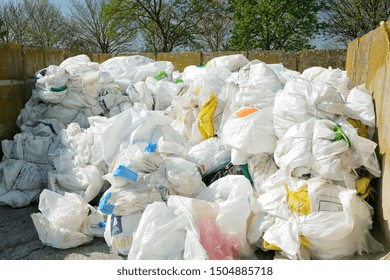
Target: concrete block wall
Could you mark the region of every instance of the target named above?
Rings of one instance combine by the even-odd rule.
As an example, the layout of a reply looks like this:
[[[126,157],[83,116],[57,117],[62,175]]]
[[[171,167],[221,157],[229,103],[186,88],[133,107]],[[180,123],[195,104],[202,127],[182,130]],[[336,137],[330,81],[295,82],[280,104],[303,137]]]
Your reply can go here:
[[[378,148],[378,154],[381,164],[383,174],[376,184],[377,192],[375,204],[376,221],[379,225],[384,237],[387,247],[390,248],[390,111],[387,107],[390,103],[390,21],[381,23],[381,26],[362,37],[355,40],[348,45],[346,68],[349,77],[353,85],[365,84],[372,94],[376,111],[376,121]]]
[[[17,44],[0,44],[0,140],[7,139],[12,139],[15,134],[20,131],[16,124],[16,119],[24,105],[31,96],[31,92],[34,85],[34,76],[37,71],[51,65],[58,65],[64,60],[69,57],[80,54],[74,51],[55,48],[38,47],[28,46]]]

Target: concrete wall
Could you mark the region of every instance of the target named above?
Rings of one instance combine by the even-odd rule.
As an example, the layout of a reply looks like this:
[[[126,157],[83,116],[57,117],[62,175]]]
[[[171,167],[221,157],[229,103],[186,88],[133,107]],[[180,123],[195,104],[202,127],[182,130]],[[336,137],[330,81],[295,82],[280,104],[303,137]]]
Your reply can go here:
[[[16,125],[16,119],[24,105],[31,96],[31,91],[34,85],[34,76],[37,71],[51,65],[58,65],[64,60],[70,57],[80,54],[80,52],[65,49],[33,47],[15,44],[0,44],[0,141],[4,139],[12,139],[15,134],[19,132],[19,128]],[[258,59],[268,63],[282,63],[288,68],[292,70],[303,71],[305,68],[313,66],[336,67],[344,69],[346,57],[346,50],[323,50],[317,51],[306,50],[298,52],[268,51],[219,52],[210,52],[204,53],[198,52],[176,53],[157,53],[159,54],[148,53],[117,54],[118,56],[129,55],[141,55],[149,57],[158,61],[170,61],[174,64],[175,70],[182,71],[187,65],[204,65],[210,60],[219,56],[235,54],[240,53],[244,55],[250,60]],[[117,55],[115,54],[99,54],[85,53],[95,62],[101,63]]]
[[[383,176],[378,182],[377,187],[378,193],[375,206],[376,220],[379,224],[384,236],[387,246],[390,247],[390,111],[387,107],[390,103],[390,20],[376,29],[350,43],[348,46],[346,69],[349,77],[355,86],[365,83],[367,87],[372,93],[376,110],[376,120],[378,144],[378,152],[382,167]]]

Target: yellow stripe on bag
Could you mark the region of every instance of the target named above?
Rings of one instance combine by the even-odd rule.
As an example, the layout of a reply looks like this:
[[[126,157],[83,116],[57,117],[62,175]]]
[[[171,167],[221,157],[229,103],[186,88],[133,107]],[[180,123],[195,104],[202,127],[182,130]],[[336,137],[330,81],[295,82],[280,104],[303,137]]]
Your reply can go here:
[[[264,249],[269,250],[281,250],[281,249],[278,245],[274,244],[271,244],[264,240],[263,245]]]

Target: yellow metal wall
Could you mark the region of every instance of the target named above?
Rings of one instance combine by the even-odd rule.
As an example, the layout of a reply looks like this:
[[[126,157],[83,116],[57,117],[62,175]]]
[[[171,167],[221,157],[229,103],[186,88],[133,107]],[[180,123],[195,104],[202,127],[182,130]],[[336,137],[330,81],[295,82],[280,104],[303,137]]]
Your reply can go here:
[[[359,85],[364,83],[373,95],[376,112],[376,120],[378,144],[379,144],[378,153],[381,161],[383,174],[377,185],[378,193],[376,197],[377,200],[375,208],[377,214],[376,218],[384,235],[388,247],[390,247],[390,111],[388,107],[390,104],[390,20],[376,29],[350,43],[348,46],[346,65],[346,69],[349,77],[354,85]]]

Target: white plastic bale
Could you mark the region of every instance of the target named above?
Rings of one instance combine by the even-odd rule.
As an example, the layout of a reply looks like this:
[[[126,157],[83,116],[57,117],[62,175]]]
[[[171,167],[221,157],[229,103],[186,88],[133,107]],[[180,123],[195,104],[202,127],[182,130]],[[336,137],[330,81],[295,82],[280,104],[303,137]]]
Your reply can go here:
[[[10,191],[16,180],[24,164],[24,162],[25,161],[21,160],[8,159],[3,161],[0,164],[0,172],[2,181],[2,185],[6,191]]]
[[[205,90],[209,92],[211,92],[217,95],[219,95],[221,91],[221,90],[229,79],[232,73],[230,69],[228,67],[224,66],[220,66],[211,70],[207,70],[206,74],[198,78],[197,80],[191,81],[190,86],[196,90],[194,91],[201,90]]]
[[[126,186],[130,183],[142,180],[143,176],[150,173],[154,172],[163,164],[163,160],[158,153],[146,151],[147,143],[140,143],[138,144],[130,145],[116,156],[112,162],[109,167],[108,174],[104,175],[104,179],[108,181],[113,186],[118,187],[122,187]],[[125,178],[122,176],[114,176],[113,174],[118,167],[121,167],[127,169],[137,178]]]
[[[276,94],[273,113],[275,132],[279,139],[283,137],[283,136],[289,128],[298,123],[304,122],[313,117],[320,119],[328,119],[333,120],[343,113],[344,101],[343,97],[332,86],[321,83],[317,84],[301,78],[292,79],[286,83],[284,89]]]
[[[371,127],[375,127],[375,113],[374,106],[371,94],[365,87],[365,85],[360,85],[353,88],[349,93],[346,99],[344,110],[345,115],[349,117],[354,119],[359,120],[364,124]]]
[[[48,104],[44,103],[39,103],[38,91],[35,89],[32,90],[32,95],[20,112],[20,113],[17,118],[16,123],[20,128],[23,125],[34,126],[38,124],[38,120],[44,118],[44,114],[47,109]]]
[[[138,212],[142,212],[145,210],[146,206],[154,202],[162,201],[160,193],[156,190],[153,186],[143,182],[138,183],[130,185],[131,186],[121,188],[112,186],[107,190],[103,193],[101,200],[101,205],[99,205],[99,210],[102,206],[103,208],[107,205],[110,205],[109,211],[116,216],[127,216]]]
[[[168,207],[164,202],[156,202],[147,206],[141,218],[136,233],[135,231],[133,242],[128,255],[128,260],[150,260],[169,259],[171,260],[180,259],[183,253],[186,232],[185,227],[188,223],[188,221],[184,215],[176,216]]]
[[[31,189],[27,190],[11,190],[1,194],[1,189],[0,192],[0,205],[5,205],[9,206],[13,208],[21,208],[30,205],[30,204],[38,199],[40,194],[42,190],[40,189]]]
[[[359,167],[357,162],[351,155],[348,142],[344,140],[336,141],[336,134],[332,129],[337,126],[334,122],[327,120],[316,120],[313,130],[313,140],[312,149],[313,155],[317,163],[315,170],[320,175],[326,178],[334,180],[342,180],[344,176],[344,173],[350,173],[352,169]]]
[[[141,81],[145,81],[147,77],[154,77],[159,74],[159,73],[164,72],[166,73],[168,77],[166,78],[170,79],[172,78],[172,74],[174,69],[172,62],[166,61],[156,61],[158,62],[154,62],[139,66],[136,73],[133,76],[130,84],[134,84],[137,82]]]
[[[44,76],[36,81],[36,84],[39,91],[39,96],[42,101],[46,103],[59,103],[64,98],[66,94],[68,89],[67,87],[67,83],[69,76],[66,72],[64,68],[59,67],[55,65],[51,65],[46,68],[46,72]]]
[[[5,193],[14,190],[22,191],[33,190],[35,189],[40,191],[46,186],[47,182],[46,175],[46,171],[44,166],[33,163],[20,160],[7,159],[7,160],[0,162],[0,175],[2,190],[1,192]]]
[[[134,143],[141,142],[148,142],[153,129],[158,125],[162,125],[170,123],[172,119],[164,115],[164,112],[142,110],[130,109],[108,120],[102,129],[101,136],[101,141],[103,157],[107,164],[110,165],[116,156],[128,146]],[[112,141],[112,139],[116,139],[116,141]]]
[[[86,72],[86,70],[88,70],[92,69],[96,71],[99,70],[99,64],[95,62],[91,62],[90,58],[86,55],[85,54],[81,54],[76,56],[70,57],[64,60],[58,67],[65,68],[70,75],[74,75],[81,72]]]
[[[358,196],[354,190],[349,190],[334,184],[330,181],[316,177],[306,181],[290,178],[274,180],[268,184],[273,187],[257,199],[256,213],[263,213],[276,218],[274,223],[270,225],[270,219],[257,220],[256,226],[264,229],[261,223],[267,223],[263,239],[269,243],[278,245],[290,259],[304,258],[309,257],[303,252],[308,250],[310,258],[329,259],[349,258],[355,253],[368,252],[376,252],[384,248],[370,235],[369,231],[372,227],[372,208]],[[298,214],[289,210],[285,201],[287,193],[285,185],[292,191],[298,191],[302,185],[308,185],[308,194],[310,201],[310,214]],[[303,249],[300,239],[303,235],[310,244]]]
[[[375,153],[376,143],[368,139],[359,136],[354,128],[349,123],[342,119],[337,120],[338,125],[330,120],[317,120],[313,118],[305,122],[299,123],[291,127],[282,138],[278,140],[274,155],[275,161],[278,166],[289,174],[299,177],[306,174],[319,175],[326,178],[342,182],[350,188],[354,187],[350,180],[354,180],[355,174],[355,170],[363,166],[375,177],[381,174],[378,161]],[[336,132],[333,130],[339,125],[345,138],[336,142]]]
[[[219,211],[216,217],[216,221],[219,226],[225,233],[238,238],[239,246],[239,258],[250,259],[254,258],[253,252],[247,241],[247,231],[249,224],[249,219],[253,210],[255,198],[251,184],[243,175],[229,175],[212,183],[209,187],[199,194],[196,198],[199,199],[211,202],[216,202],[219,206]]]
[[[144,104],[145,108],[145,109],[152,110],[154,103],[153,96],[153,92],[149,89],[144,81],[140,81],[134,84],[131,84],[127,87],[126,92],[129,97],[129,101],[134,104],[139,103]]]
[[[334,69],[331,67],[326,68],[317,66],[305,69],[302,73],[302,77],[308,80],[312,81],[316,83],[323,83],[331,85],[336,87],[345,98],[344,94],[348,91],[350,85],[350,81],[347,75],[347,72],[338,68]]]
[[[137,229],[143,213],[134,213],[124,216],[108,215],[107,222],[104,233],[104,238],[108,246],[111,250],[111,252],[127,256],[129,252],[133,240],[133,236]]]
[[[71,86],[68,91],[66,96],[64,98],[59,104],[69,109],[80,109],[88,107],[89,105],[85,99],[81,91],[77,88],[72,88]]]
[[[224,146],[220,138],[213,137],[199,143],[191,148],[188,152],[188,160],[189,160],[197,164],[202,170],[202,176],[206,175],[213,172],[223,165],[229,162],[231,158],[231,151],[228,147]]]
[[[115,83],[117,84],[124,90],[129,86],[134,79],[134,77],[137,72],[139,67],[151,63],[155,61],[150,58],[138,55],[133,55],[135,56],[130,56],[114,57],[107,60],[100,64],[104,68],[110,75],[110,76],[115,78]]]
[[[205,67],[199,67],[194,65],[190,65],[190,66],[185,67],[182,74],[182,77],[185,82],[190,83],[195,81],[207,74],[207,71]]]
[[[240,54],[236,54],[234,55],[230,55],[217,57],[212,59],[208,62],[207,63],[205,67],[206,67],[207,71],[211,71],[215,68],[223,66],[227,67],[231,71],[235,71],[242,67],[250,62],[244,55]]]
[[[94,226],[88,223],[92,221],[96,222],[96,219],[89,219],[88,216],[93,215],[99,215],[99,213],[94,209],[84,200],[76,194],[67,193],[63,196],[49,190],[43,190],[40,196],[38,209],[42,212],[31,214],[35,227],[38,232],[40,240],[46,245],[61,249],[72,248],[92,241],[93,237],[90,229]]]
[[[221,137],[223,144],[234,149],[242,151],[249,155],[252,155],[265,152],[272,154],[275,150],[277,138],[276,137],[273,124],[272,112],[272,108],[268,107],[263,109],[251,108],[243,108],[235,112],[226,122],[223,127]],[[232,153],[232,160],[233,164],[246,164],[248,159],[242,158],[235,160]],[[253,110],[248,114],[241,115],[241,110]]]
[[[40,190],[46,187],[47,182],[45,170],[40,169],[40,167],[36,164],[28,162],[25,162],[20,171],[12,187],[12,189],[21,190],[38,189]]]
[[[167,157],[164,161],[166,168],[166,174],[168,181],[172,184],[172,188],[169,193],[190,197],[194,197],[207,187],[203,182],[202,177],[197,166],[193,163],[182,158],[176,157]]]
[[[161,80],[157,81],[154,77],[149,77],[147,78],[146,79],[145,84],[151,91],[153,95],[154,101],[154,110],[164,110],[170,106],[171,104],[172,98],[178,94],[180,90],[183,86],[182,84],[176,84],[173,82],[165,80]]]
[[[246,239],[245,234],[240,234],[241,230],[246,231],[246,217],[239,214],[248,211],[248,201],[246,197],[230,197],[231,201],[221,202],[221,208],[216,203],[179,196],[169,196],[167,204],[157,203],[150,204],[146,209],[141,219],[127,259],[206,259],[216,254],[212,251],[224,251],[219,248],[208,248],[209,242],[206,238],[219,238],[213,242],[219,242],[237,240],[240,247],[233,250],[239,250],[239,256],[225,255],[219,255],[219,257],[225,257],[229,259],[238,257],[242,258],[253,257],[253,253],[246,255]],[[218,229],[220,235],[213,231],[213,236],[204,236],[204,227],[198,225],[207,219],[215,221],[215,230]],[[241,221],[228,219],[230,222],[235,224],[234,228],[226,221],[225,216],[234,216]],[[234,245],[225,243],[220,246]],[[238,203],[237,199],[243,199]],[[207,252],[206,248],[211,251]]]
[[[198,143],[204,140],[199,131],[197,121],[199,110],[198,102],[195,97],[188,94],[182,96],[178,96],[172,100],[172,104],[175,109],[174,119],[171,123],[172,127],[185,139],[194,142]]]
[[[281,64],[267,64],[267,66],[273,70],[276,74],[281,82],[284,84],[286,84],[290,79],[299,78],[301,75],[301,73],[297,71],[291,70],[284,67],[283,64],[279,63]]]
[[[82,197],[88,202],[94,199],[100,192],[104,184],[103,173],[99,167],[93,165],[89,165],[85,167],[74,167],[69,169],[65,171],[60,172],[57,170],[54,172],[49,173],[49,188],[54,191],[61,194],[68,192],[76,193]]]
[[[220,98],[226,103],[221,122],[221,126],[220,130],[232,113],[243,107],[257,107],[259,108],[272,107],[273,105],[276,93],[282,89],[282,84],[275,72],[264,63],[258,60],[254,60],[240,69],[238,73],[239,76],[237,81],[234,81],[231,76],[224,88]]]
[[[268,178],[276,172],[277,172],[278,168],[274,161],[273,157],[269,154],[265,153],[262,153],[255,155],[249,159],[248,164],[248,170],[253,181],[255,191],[260,192],[261,187]]]
[[[323,211],[311,215],[302,221],[301,233],[314,245],[306,247],[314,258],[325,259],[338,259],[351,257],[354,253],[362,254],[363,252],[370,253],[382,251],[384,249],[382,245],[375,240],[369,232],[372,228],[372,208],[366,202],[361,200],[356,194],[355,191],[342,189],[338,197],[342,205],[342,212],[327,212]]]

